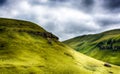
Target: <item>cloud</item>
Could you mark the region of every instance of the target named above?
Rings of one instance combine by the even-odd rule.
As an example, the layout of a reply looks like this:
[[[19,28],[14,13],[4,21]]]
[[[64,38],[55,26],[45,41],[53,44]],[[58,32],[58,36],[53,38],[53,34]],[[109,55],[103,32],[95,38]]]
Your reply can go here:
[[[8,0],[6,5],[6,3],[5,3],[1,6],[0,7],[0,17],[5,17],[21,19],[28,20],[37,23],[41,26],[45,28],[47,31],[51,32],[61,38],[59,39],[62,40],[63,40],[71,38],[77,36],[85,34],[102,32],[102,31],[110,29],[119,28],[120,28],[120,22],[119,21],[120,17],[120,13],[116,12],[109,12],[110,8],[108,8],[106,7],[111,4],[108,2],[107,1],[111,1],[109,0],[101,0],[63,0]],[[118,9],[118,8],[119,5],[113,8]],[[107,5],[104,4],[108,3],[107,4]],[[119,27],[117,27],[118,25]]]
[[[92,8],[94,4],[94,0],[82,0],[83,7],[90,8]]]
[[[95,14],[94,17],[96,19],[96,23],[97,23],[102,26],[110,26],[111,25],[112,27],[113,23],[115,25],[116,24],[120,24],[120,20],[119,22],[120,17],[118,15],[120,14],[113,14],[109,13],[111,14]]]
[[[120,0],[105,0],[105,3],[106,7],[112,10],[120,8]]]
[[[4,5],[7,1],[8,0],[0,0],[0,6]]]

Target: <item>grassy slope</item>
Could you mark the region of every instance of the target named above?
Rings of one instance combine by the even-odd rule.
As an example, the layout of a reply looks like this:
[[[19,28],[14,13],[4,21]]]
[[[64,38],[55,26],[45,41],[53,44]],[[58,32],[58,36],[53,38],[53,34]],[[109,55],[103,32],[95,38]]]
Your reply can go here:
[[[89,57],[77,52],[56,40],[52,39],[52,44],[50,44],[46,38],[38,34],[33,34],[32,31],[37,32],[46,32],[45,30],[35,24],[28,22],[16,20],[4,19],[0,19],[0,74],[109,74],[112,72],[115,74],[119,74],[120,72],[120,67],[112,65],[112,67],[111,68],[103,66],[104,62],[99,61]],[[22,30],[20,29],[24,30],[22,32],[17,30]],[[29,31],[31,32],[28,32]]]
[[[120,56],[120,29],[115,29],[117,30],[113,30],[105,32],[98,34],[90,35],[86,35],[78,37],[65,41],[64,42],[64,43],[69,45],[71,47],[78,51],[83,53],[87,55],[103,61],[105,61],[113,64],[120,65],[120,58],[119,60]]]

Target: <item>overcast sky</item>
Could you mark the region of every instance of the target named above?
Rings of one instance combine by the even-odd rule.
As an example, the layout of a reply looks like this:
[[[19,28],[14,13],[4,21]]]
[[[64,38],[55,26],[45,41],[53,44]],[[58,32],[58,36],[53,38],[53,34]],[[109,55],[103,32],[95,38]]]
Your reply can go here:
[[[120,28],[120,0],[0,0],[0,17],[9,18],[13,18],[17,19],[28,20],[34,22],[38,24],[48,31],[51,32],[60,38],[60,40],[65,40],[74,37],[86,34],[92,34],[102,32],[107,30]]]

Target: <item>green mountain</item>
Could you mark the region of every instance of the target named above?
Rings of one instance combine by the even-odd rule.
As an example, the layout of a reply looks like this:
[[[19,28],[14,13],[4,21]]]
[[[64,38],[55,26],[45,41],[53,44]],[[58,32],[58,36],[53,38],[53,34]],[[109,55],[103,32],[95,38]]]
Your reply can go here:
[[[116,30],[112,30],[97,34],[85,35],[77,37],[67,40],[62,43],[64,43],[68,45],[78,51],[87,55],[103,61],[111,63],[116,65],[120,65],[120,58],[119,60],[120,56],[120,29],[114,29]]]
[[[111,64],[107,64],[105,63],[89,57],[75,51],[62,43],[58,41],[58,37],[48,32],[39,26],[33,23],[26,21],[16,20],[10,19],[0,18],[0,74],[114,74],[120,74],[120,67]]]

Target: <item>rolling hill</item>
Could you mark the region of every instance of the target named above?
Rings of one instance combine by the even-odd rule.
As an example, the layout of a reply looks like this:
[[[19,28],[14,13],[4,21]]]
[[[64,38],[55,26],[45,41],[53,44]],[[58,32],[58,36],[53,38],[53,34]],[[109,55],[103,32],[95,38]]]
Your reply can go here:
[[[100,61],[89,57],[74,50],[69,47],[58,41],[59,38],[43,29],[43,28],[31,22],[19,20],[12,19],[0,18],[0,74],[120,74],[120,67],[111,64],[105,65],[105,62]]]
[[[120,56],[120,29],[114,29],[116,30],[112,30],[97,34],[85,35],[77,37],[67,40],[62,43],[64,43],[68,45],[77,51],[83,53],[87,55],[103,61],[111,63],[116,65],[120,65],[120,58],[119,60]]]

